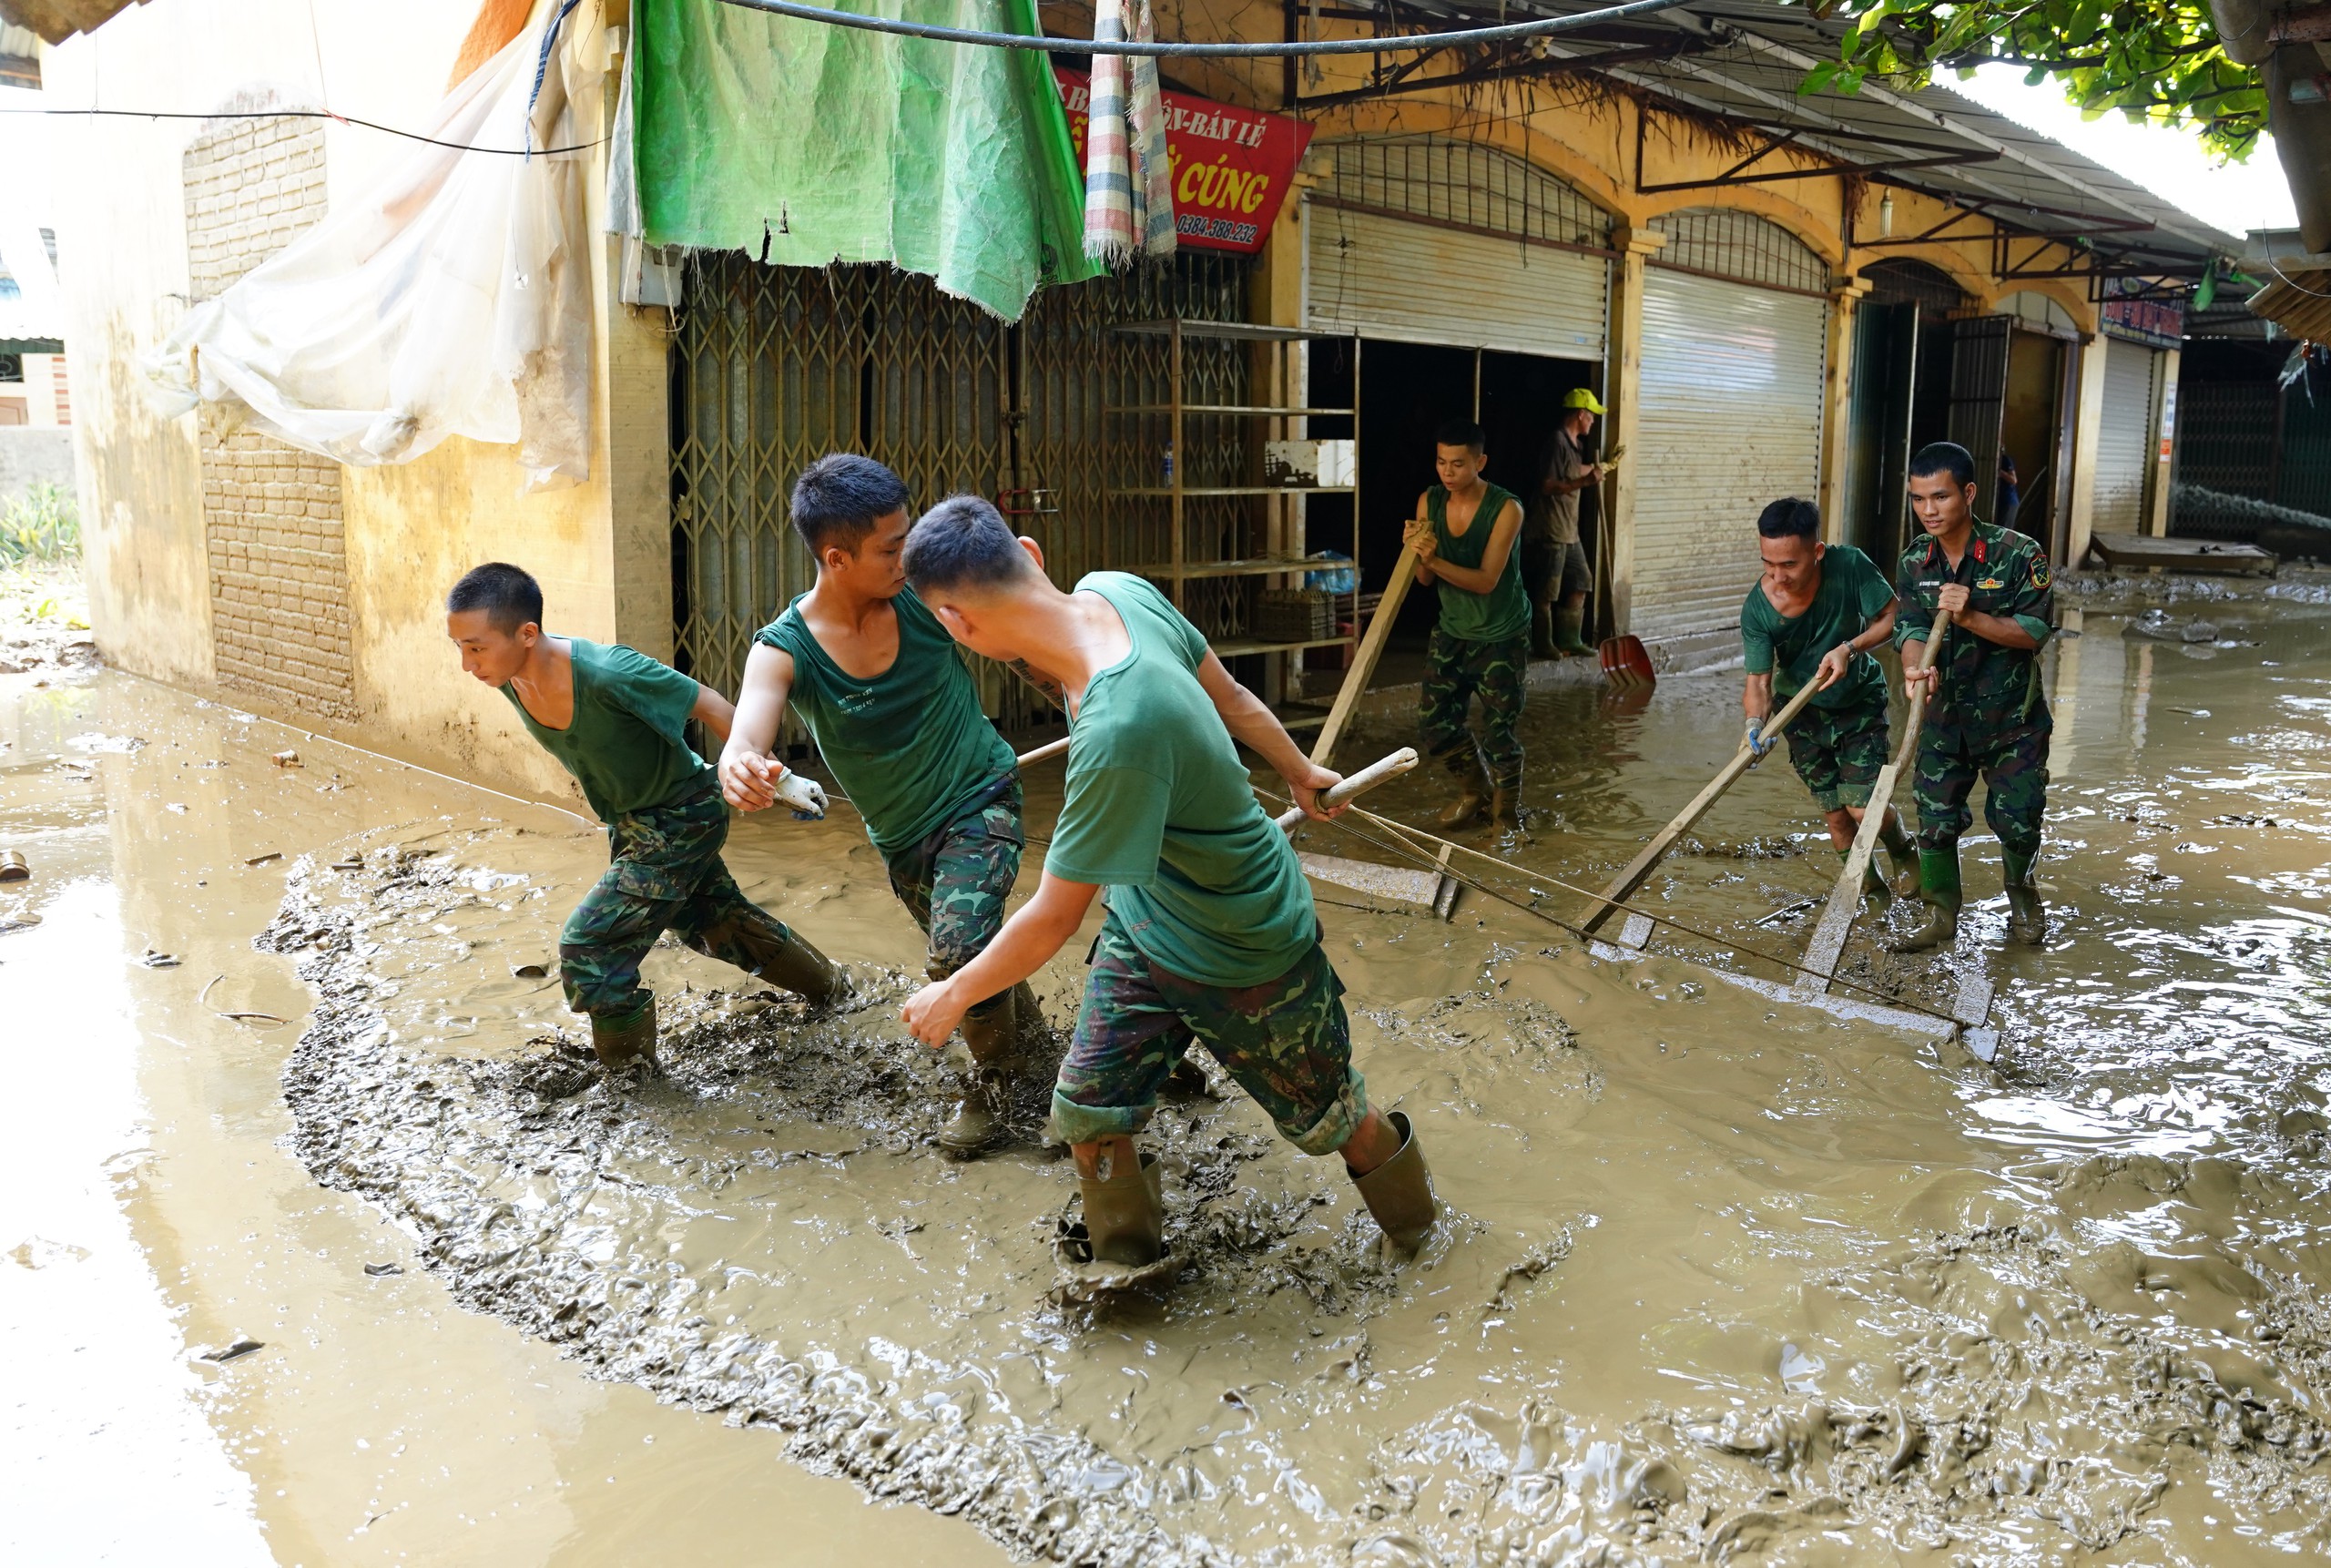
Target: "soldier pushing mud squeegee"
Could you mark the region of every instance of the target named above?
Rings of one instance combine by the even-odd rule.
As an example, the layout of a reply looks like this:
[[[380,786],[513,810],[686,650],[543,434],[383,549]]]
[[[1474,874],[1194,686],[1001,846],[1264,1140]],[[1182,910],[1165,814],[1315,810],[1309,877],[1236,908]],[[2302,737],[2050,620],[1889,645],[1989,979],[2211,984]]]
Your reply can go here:
[[[823,1005],[848,990],[840,972],[821,953],[742,894],[719,857],[730,823],[715,771],[688,747],[683,730],[691,718],[725,738],[736,711],[718,692],[627,647],[550,636],[541,626],[545,601],[535,578],[516,565],[490,562],[465,574],[447,597],[447,626],[466,673],[504,693],[527,729],[575,779],[608,832],[611,866],[565,922],[560,940],[560,970],[567,1004],[589,1016],[594,1053],[609,1068],[654,1062],[657,1038],[655,998],[640,983],[640,962],[663,932],[672,931],[689,947]],[[822,804],[811,785],[782,798],[802,808]]]
[[[1822,544],[1818,511],[1812,503],[1793,497],[1767,504],[1756,521],[1764,574],[1745,600],[1741,614],[1747,745],[1762,753],[1778,742],[1762,728],[1772,716],[1773,699],[1813,688],[1808,707],[1786,730],[1790,763],[1809,789],[1840,857],[1849,856],[1858,824],[1872,802],[1872,789],[1888,758],[1886,677],[1871,652],[1893,636],[1898,601],[1881,571],[1858,548]],[[1917,886],[1916,850],[1890,802],[1881,800],[1881,838],[1906,896]],[[1866,889],[1883,900],[1890,890],[1873,867],[1867,873]]]
[[[1919,818],[1920,889],[1929,907],[1927,921],[1893,947],[1898,952],[1922,952],[1954,942],[1962,898],[1957,843],[1972,820],[1968,802],[1979,776],[1987,786],[1985,816],[2001,843],[2010,941],[2035,945],[2044,940],[2044,910],[2033,872],[2041,840],[2052,718],[2041,687],[2038,655],[2052,630],[2052,591],[2046,555],[2033,539],[1975,518],[1975,463],[1964,447],[1939,442],[1921,448],[1908,466],[1910,507],[1925,533],[1901,556],[1897,592],[1924,613],[1905,618],[1896,633],[1909,667],[1929,633],[1925,616],[1943,611],[1950,619],[1932,670],[1905,677],[1909,701],[1931,701],[1914,766],[1913,794]]]
[[[818,797],[811,816],[823,816],[823,793],[770,755],[789,703],[862,818],[896,893],[928,936],[928,978],[942,981],[979,955],[1000,929],[1024,850],[1022,783],[1012,749],[985,718],[959,648],[907,582],[900,562],[909,526],[907,491],[895,473],[870,457],[835,453],[803,471],[791,494],[792,522],[816,564],[817,583],[754,638],[719,770],[728,802],[750,812],[805,792]],[[974,1073],[939,1144],[953,1155],[973,1156],[1002,1136],[1016,1082],[1040,1074],[1048,1082],[1056,1062],[1033,994],[1023,981],[968,1008],[960,1025]]]
[[[1259,753],[1311,815],[1339,776],[1308,760],[1266,706],[1231,678],[1203,636],[1152,584],[1124,573],[1094,572],[1065,593],[1046,578],[1035,542],[1015,537],[992,504],[959,495],[936,505],[908,535],[905,575],[957,641],[987,657],[1026,664],[1061,687],[1072,724],[1066,796],[1038,890],[973,962],[908,999],[903,1016],[917,1039],[940,1045],[969,1006],[1027,979],[1076,932],[1101,887],[1111,888],[1071,1047],[1053,1093],[1055,1129],[1074,1148],[1092,1258],[1135,1270],[1161,1261],[1163,1204],[1156,1158],[1135,1148],[1166,1080],[1193,1039],[1205,1046],[1300,1150],[1339,1154],[1395,1254],[1408,1254],[1428,1235],[1438,1212],[1420,1148],[1405,1115],[1369,1107],[1362,1076],[1353,1069],[1342,987],[1325,954],[1308,887],[1287,838],[1259,806],[1233,738]]]

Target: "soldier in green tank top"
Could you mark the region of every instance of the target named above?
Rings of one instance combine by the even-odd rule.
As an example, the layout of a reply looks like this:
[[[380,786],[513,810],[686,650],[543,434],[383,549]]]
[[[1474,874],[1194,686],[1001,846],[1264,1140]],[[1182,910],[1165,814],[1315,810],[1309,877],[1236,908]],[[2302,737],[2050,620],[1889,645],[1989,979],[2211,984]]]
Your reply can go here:
[[[488,563],[466,574],[447,596],[447,626],[469,675],[504,693],[526,731],[569,770],[608,830],[611,866],[564,923],[559,944],[560,976],[567,1004],[589,1018],[594,1053],[610,1069],[656,1061],[655,995],[641,983],[640,962],[667,930],[691,948],[823,1004],[847,990],[841,975],[818,951],[745,897],[721,861],[729,822],[713,772],[691,748],[684,731],[693,718],[718,736],[727,733],[735,711],[724,697],[689,677],[628,647],[548,635],[542,630],[543,597],[532,575],[505,563]]]
[[[1460,781],[1461,798],[1439,816],[1440,826],[1451,830],[1470,825],[1487,809],[1493,826],[1501,832],[1517,832],[1523,754],[1517,729],[1523,708],[1531,613],[1515,547],[1523,509],[1513,494],[1482,479],[1486,458],[1481,426],[1461,420],[1440,431],[1435,459],[1440,484],[1423,493],[1404,538],[1416,555],[1418,583],[1439,585],[1439,618],[1431,635],[1419,717],[1422,746]],[[1468,708],[1477,691],[1481,700],[1482,726],[1478,739],[1468,726]]]
[[[802,472],[791,494],[791,519],[817,565],[817,583],[754,638],[719,772],[729,802],[748,812],[776,805],[799,777],[769,755],[788,710],[804,724],[884,860],[893,890],[928,937],[927,974],[942,980],[977,957],[1002,925],[1025,843],[1015,754],[986,718],[959,647],[909,585],[899,563],[909,525],[907,491],[894,473],[869,457],[842,453],[827,455]],[[1056,1064],[1033,993],[1023,983],[967,1011],[961,1030],[974,1067],[940,1145],[966,1158],[992,1145],[1009,1127],[1014,1106],[1034,1106]]]

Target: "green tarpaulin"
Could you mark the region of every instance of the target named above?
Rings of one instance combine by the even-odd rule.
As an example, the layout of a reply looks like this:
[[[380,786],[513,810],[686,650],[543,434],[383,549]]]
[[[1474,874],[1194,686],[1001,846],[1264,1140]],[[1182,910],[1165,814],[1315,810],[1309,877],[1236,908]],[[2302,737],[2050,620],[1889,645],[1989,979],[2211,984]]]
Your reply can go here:
[[[1083,185],[1049,60],[1043,53],[920,40],[776,16],[708,0],[634,0],[636,154],[644,236],[649,244],[740,250],[776,265],[885,261],[933,278],[942,290],[1016,320],[1039,284],[1079,280],[1099,270],[1082,255]],[[1028,35],[1038,33],[1032,0],[860,0],[852,8],[871,15]]]

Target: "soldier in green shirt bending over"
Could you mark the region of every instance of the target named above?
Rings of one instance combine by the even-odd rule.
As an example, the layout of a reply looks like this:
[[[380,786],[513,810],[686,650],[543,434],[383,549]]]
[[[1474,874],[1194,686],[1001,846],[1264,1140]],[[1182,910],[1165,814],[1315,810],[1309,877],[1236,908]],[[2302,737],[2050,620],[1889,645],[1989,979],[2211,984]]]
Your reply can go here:
[[[719,771],[729,802],[748,812],[776,804],[789,772],[769,754],[789,703],[863,820],[896,893],[928,935],[928,976],[941,981],[976,957],[1000,929],[1024,848],[1021,785],[1013,752],[986,718],[958,647],[906,581],[900,561],[909,525],[907,490],[893,471],[866,456],[835,453],[805,468],[791,493],[791,521],[817,564],[817,583],[755,637]],[[1014,1076],[1054,1064],[1028,1060],[1045,1034],[1033,995],[1023,983],[990,997],[964,1013],[961,1028],[975,1073],[940,1142],[949,1152],[968,1157],[998,1139]]]
[[[1461,798],[1439,816],[1440,825],[1451,830],[1473,823],[1487,804],[1493,827],[1517,832],[1523,753],[1517,728],[1523,710],[1531,615],[1515,546],[1523,514],[1518,499],[1481,477],[1486,464],[1483,433],[1478,423],[1459,420],[1439,432],[1435,466],[1440,483],[1422,494],[1404,541],[1417,556],[1417,581],[1440,584],[1439,619],[1430,637],[1420,709],[1422,747],[1463,783]],[[1467,727],[1468,703],[1478,689],[1484,720],[1478,742]]]
[[[1791,763],[1813,796],[1839,854],[1847,855],[1889,749],[1887,686],[1872,651],[1893,636],[1896,597],[1884,575],[1860,549],[1821,543],[1819,513],[1811,502],[1791,498],[1771,503],[1756,520],[1764,575],[1747,596],[1741,613],[1748,745],[1761,755],[1778,741],[1761,733],[1777,697],[1787,700],[1810,682],[1816,692],[1785,732]],[[1908,894],[1916,885],[1916,851],[1891,802],[1884,802],[1881,839]],[[1866,888],[1882,899],[1888,886],[1873,866],[1867,874]]]
[[[685,741],[684,728],[692,718],[725,736],[735,710],[718,692],[627,647],[546,635],[541,626],[544,601],[536,579],[514,565],[494,562],[466,573],[447,596],[448,629],[468,674],[503,692],[529,732],[576,778],[592,809],[607,824],[612,865],[565,922],[560,938],[560,971],[568,1006],[589,1016],[595,1054],[610,1068],[654,1059],[657,1036],[654,995],[640,983],[640,962],[667,929],[690,947],[822,1004],[847,989],[838,971],[820,952],[743,896],[719,858],[729,824],[717,776]]]
[[[909,999],[903,1013],[915,1036],[936,1046],[970,1006],[1025,980],[1077,931],[1100,887],[1111,889],[1073,1042],[1053,1093],[1057,1132],[1073,1145],[1094,1259],[1138,1268],[1161,1257],[1162,1202],[1155,1160],[1135,1148],[1166,1080],[1193,1039],[1206,1046],[1300,1150],[1339,1154],[1395,1250],[1414,1248],[1438,1213],[1420,1152],[1406,1116],[1370,1109],[1351,1058],[1342,989],[1324,953],[1308,887],[1287,838],[1260,809],[1233,739],[1243,740],[1283,777],[1307,811],[1339,776],[1308,761],[1261,701],[1233,681],[1197,630],[1148,582],[1122,573],[1094,572],[1064,594],[1043,575],[1041,552],[979,497],[954,496],[919,520],[906,545],[905,572],[957,641],[992,659],[1024,662],[1062,687],[1072,720],[1066,796],[1038,890],[974,962]]]
[[[1951,614],[1933,670],[1905,677],[1910,701],[1931,701],[1913,767],[1913,797],[1919,811],[1921,890],[1929,907],[1928,921],[1894,950],[1918,952],[1955,942],[1962,898],[1957,842],[1972,820],[1968,803],[1979,777],[1986,783],[1985,816],[2001,844],[2010,940],[2035,945],[2044,941],[2044,909],[2033,871],[2041,840],[2052,718],[2041,685],[2038,655],[2052,630],[2052,595],[2048,560],[2036,540],[1982,522],[1972,513],[1977,489],[1973,456],[1956,443],[1932,443],[1909,463],[1909,505],[1924,534],[1905,550],[1898,570],[1898,592],[1908,610],[1896,632],[1907,670],[1917,665],[1939,609]]]

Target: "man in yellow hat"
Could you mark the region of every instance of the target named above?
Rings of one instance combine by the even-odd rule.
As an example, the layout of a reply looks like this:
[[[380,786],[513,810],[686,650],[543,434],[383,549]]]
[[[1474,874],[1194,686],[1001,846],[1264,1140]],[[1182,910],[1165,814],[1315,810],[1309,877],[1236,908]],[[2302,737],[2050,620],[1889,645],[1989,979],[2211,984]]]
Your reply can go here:
[[[1580,540],[1580,496],[1584,489],[1598,483],[1604,470],[1584,457],[1582,443],[1604,409],[1590,389],[1578,387],[1564,394],[1564,416],[1555,433],[1538,505],[1532,508],[1521,539],[1522,572],[1532,609],[1532,636],[1534,655],[1541,657],[1593,654],[1583,636],[1585,603],[1591,587],[1591,571]]]

